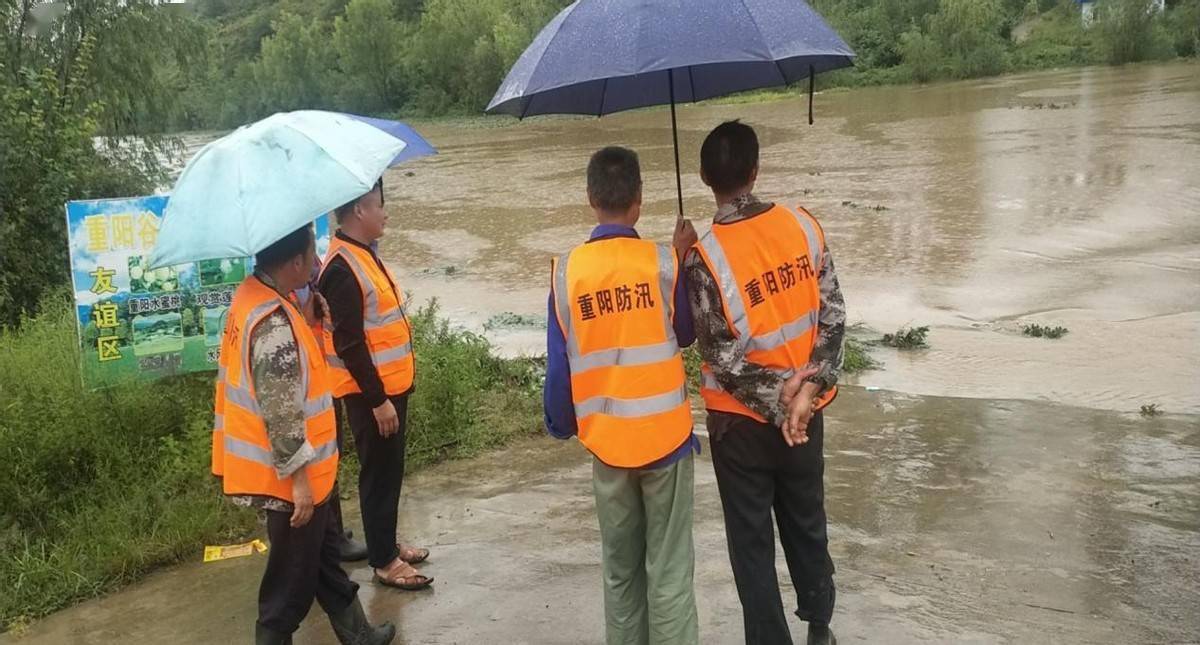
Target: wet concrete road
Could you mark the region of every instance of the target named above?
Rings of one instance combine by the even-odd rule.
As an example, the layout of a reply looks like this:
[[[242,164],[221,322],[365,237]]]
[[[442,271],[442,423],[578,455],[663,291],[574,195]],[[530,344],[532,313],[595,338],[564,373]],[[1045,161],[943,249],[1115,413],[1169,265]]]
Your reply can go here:
[[[1151,419],[1031,402],[925,398],[847,388],[827,421],[827,501],[840,598],[834,623],[842,643],[1187,643],[1200,641],[1200,430],[1193,417]],[[433,591],[415,593],[378,589],[362,565],[351,569],[370,617],[397,621],[404,643],[598,643],[603,641],[598,528],[592,510],[589,462],[580,445],[538,437],[484,457],[425,470],[406,482],[401,524],[403,538],[433,547],[433,559],[422,568],[437,578]],[[36,624],[21,638],[0,637],[0,643],[30,645],[57,643],[236,643],[249,642],[263,557],[252,557],[212,564],[189,564],[160,572],[123,592],[69,609]],[[703,643],[739,643],[742,636],[739,606],[728,566],[720,509],[707,448],[696,470],[697,589]],[[335,643],[327,623],[316,606],[297,636],[296,643]],[[777,549],[777,566],[788,606],[788,580],[781,550]],[[793,621],[793,634],[803,642],[803,624]]]

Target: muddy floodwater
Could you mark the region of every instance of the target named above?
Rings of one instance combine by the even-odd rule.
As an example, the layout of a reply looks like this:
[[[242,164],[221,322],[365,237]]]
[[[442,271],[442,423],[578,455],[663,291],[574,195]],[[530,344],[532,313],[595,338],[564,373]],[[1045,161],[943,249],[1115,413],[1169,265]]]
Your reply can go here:
[[[720,121],[739,117],[757,128],[762,145],[761,198],[806,205],[824,223],[853,321],[865,339],[904,325],[929,325],[929,350],[875,350],[883,368],[857,375],[827,415],[827,503],[839,594],[834,626],[842,643],[1200,643],[1200,66],[1190,63],[1065,71],[941,85],[826,92],[816,99],[816,126],[807,126],[803,99],[680,107],[685,210],[703,233],[714,208],[696,172],[702,136]],[[674,221],[674,182],[668,112],[650,110],[604,117],[417,124],[442,154],[390,171],[385,180],[392,228],[381,249],[418,302],[437,297],[446,316],[485,333],[507,354],[543,352],[549,258],[584,240],[593,223],[586,207],[584,169],[590,152],[606,144],[630,145],[641,154],[646,186],[642,234],[666,240]],[[406,481],[400,533],[435,552],[425,570],[438,578],[431,593],[408,594],[377,590],[363,566],[350,567],[372,617],[396,620],[406,643],[602,643],[598,531],[592,511],[589,460],[578,445],[533,437],[499,453],[427,470]],[[212,564],[187,564],[158,573],[126,591],[61,612],[3,643],[243,642],[250,637],[261,557]],[[703,643],[739,643],[741,623],[707,446],[696,471],[697,586]],[[332,634],[315,607],[296,642],[333,643]],[[1058,341],[1023,337],[1021,327],[1033,323],[1070,328]],[[1151,403],[1167,414],[1146,419],[1137,410]],[[778,567],[789,606],[783,553],[777,550]],[[533,319],[533,326],[512,325],[508,312]],[[360,526],[352,499],[348,523]]]
[[[762,147],[760,197],[808,207],[824,223],[852,318],[884,333],[904,324],[931,325],[931,351],[910,355],[884,355],[886,371],[861,376],[860,383],[919,394],[1044,400],[1125,412],[1151,402],[1176,413],[1200,413],[1200,82],[1200,65],[1190,64],[1091,69],[924,87],[882,88],[820,94],[815,126],[807,126],[803,99],[746,105],[688,105],[679,110],[685,210],[703,233],[715,208],[698,175],[698,149],[706,132],[725,119],[741,118],[758,129]],[[479,327],[500,311],[545,316],[550,257],[584,240],[593,222],[586,207],[584,170],[590,152],[609,143],[630,146],[640,152],[645,180],[642,234],[666,240],[673,222],[675,193],[668,111],[650,110],[595,119],[534,118],[511,128],[432,124],[420,127],[442,154],[395,170],[385,178],[394,229],[382,246],[418,299],[438,297],[451,317]],[[494,339],[511,352],[544,350],[542,333],[494,333]],[[1071,332],[1058,342],[1023,338],[1018,331],[1026,322],[1066,326]]]

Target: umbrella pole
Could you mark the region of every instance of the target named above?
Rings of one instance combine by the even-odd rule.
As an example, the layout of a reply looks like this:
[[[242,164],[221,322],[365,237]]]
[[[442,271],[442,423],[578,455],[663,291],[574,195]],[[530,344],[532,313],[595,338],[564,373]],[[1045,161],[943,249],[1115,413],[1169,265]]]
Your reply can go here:
[[[673,69],[669,69],[668,72],[671,118],[674,152],[675,169],[677,189],[677,219],[682,220],[684,216],[683,210],[678,139],[677,128],[675,98],[673,78]]]
[[[814,124],[813,107],[813,98],[815,87],[815,73],[814,68],[811,64],[809,67],[810,76],[809,74],[808,109],[808,123],[810,126]]]

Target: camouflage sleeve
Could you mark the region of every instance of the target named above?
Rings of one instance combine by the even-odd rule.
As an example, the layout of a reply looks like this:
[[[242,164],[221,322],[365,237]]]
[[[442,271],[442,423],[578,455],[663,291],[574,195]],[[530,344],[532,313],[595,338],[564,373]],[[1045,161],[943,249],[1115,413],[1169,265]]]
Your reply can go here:
[[[842,369],[846,313],[846,307],[836,274],[832,257],[827,246],[822,253],[823,261],[819,273],[820,306],[817,335],[810,361],[821,370],[809,379],[821,385],[822,391],[827,390],[837,384]]]
[[[251,339],[251,371],[257,397],[267,428],[273,463],[280,480],[289,477],[297,470],[314,458],[315,450],[306,440],[303,406],[306,395],[303,389],[299,350],[288,315],[279,309],[254,328]]]
[[[708,364],[720,386],[741,403],[776,425],[782,425],[785,410],[780,402],[780,395],[784,381],[777,374],[746,360],[745,353],[725,320],[718,284],[697,252],[690,252],[686,258],[684,267],[697,341],[696,345],[704,362]]]

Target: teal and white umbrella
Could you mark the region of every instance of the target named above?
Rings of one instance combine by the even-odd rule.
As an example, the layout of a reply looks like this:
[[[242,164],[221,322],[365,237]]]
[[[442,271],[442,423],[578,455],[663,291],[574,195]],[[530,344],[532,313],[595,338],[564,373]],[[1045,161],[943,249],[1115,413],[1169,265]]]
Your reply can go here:
[[[213,259],[251,256],[331,210],[369,191],[388,167],[418,156],[437,153],[420,135],[402,123],[338,113],[310,110],[277,114],[241,128],[205,146],[189,161],[171,193],[150,262],[153,268]]]

